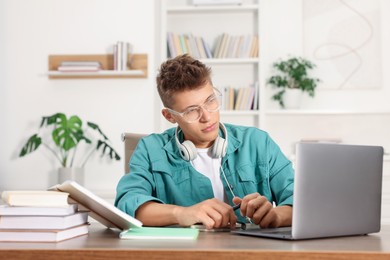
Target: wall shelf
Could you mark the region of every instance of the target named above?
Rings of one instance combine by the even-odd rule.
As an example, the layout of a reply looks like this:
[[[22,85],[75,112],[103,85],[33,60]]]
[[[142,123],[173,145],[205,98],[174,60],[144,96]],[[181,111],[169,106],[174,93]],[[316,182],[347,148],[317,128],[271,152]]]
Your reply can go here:
[[[92,54],[90,55],[49,55],[48,65],[49,69],[47,74],[50,79],[68,79],[95,78],[147,78],[147,66],[148,68],[147,54],[137,54],[129,55],[130,65],[126,71],[119,71],[113,70],[114,66],[113,54]],[[58,67],[62,61],[99,61],[102,65],[102,70],[95,72],[61,72],[57,70]]]

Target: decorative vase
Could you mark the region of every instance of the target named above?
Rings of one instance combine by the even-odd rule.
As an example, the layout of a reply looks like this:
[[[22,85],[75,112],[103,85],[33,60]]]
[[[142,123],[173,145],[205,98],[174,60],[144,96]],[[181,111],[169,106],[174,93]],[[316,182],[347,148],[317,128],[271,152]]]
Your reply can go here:
[[[302,95],[304,93],[299,89],[286,89],[283,97],[284,107],[287,109],[295,109],[300,108]]]
[[[67,180],[72,180],[77,182],[78,184],[83,185],[84,183],[84,168],[76,167],[62,167],[58,169],[58,183],[60,184]]]

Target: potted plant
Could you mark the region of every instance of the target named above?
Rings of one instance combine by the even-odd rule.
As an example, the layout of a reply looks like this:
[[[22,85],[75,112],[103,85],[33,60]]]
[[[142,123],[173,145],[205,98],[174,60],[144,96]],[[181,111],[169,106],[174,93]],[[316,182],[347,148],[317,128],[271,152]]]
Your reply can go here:
[[[273,87],[279,89],[277,93],[272,96],[272,99],[279,102],[280,106],[283,108],[291,108],[299,106],[299,103],[295,105],[291,105],[285,98],[286,93],[291,90],[296,92],[295,96],[296,95],[300,96],[303,92],[307,92],[310,97],[314,97],[317,84],[321,81],[317,78],[308,77],[309,71],[315,67],[315,64],[301,57],[292,57],[285,60],[281,60],[277,62],[273,63],[273,67],[276,73],[276,74],[270,77],[267,83]]]
[[[59,173],[59,182],[69,179],[74,179],[79,182],[83,182],[83,177],[78,175],[83,174],[83,168],[94,152],[100,152],[101,156],[107,156],[111,159],[120,160],[120,156],[118,154],[110,144],[108,137],[102,131],[98,125],[88,121],[84,126],[82,121],[78,116],[74,115],[67,118],[65,114],[61,113],[57,113],[53,115],[42,117],[38,133],[33,134],[27,141],[20,152],[19,157],[22,157],[35,151],[42,146],[46,148],[51,153],[61,166]],[[78,149],[81,143],[85,143],[87,148],[80,152]],[[81,153],[85,154],[82,157]]]

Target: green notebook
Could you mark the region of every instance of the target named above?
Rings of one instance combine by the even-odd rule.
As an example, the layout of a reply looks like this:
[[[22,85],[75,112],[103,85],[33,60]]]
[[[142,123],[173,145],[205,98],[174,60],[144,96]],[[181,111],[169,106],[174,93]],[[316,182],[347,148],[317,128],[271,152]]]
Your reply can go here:
[[[136,228],[131,228],[127,230],[122,231],[119,236],[122,239],[183,239],[194,240],[198,237],[199,231],[198,229],[174,227],[134,227]]]

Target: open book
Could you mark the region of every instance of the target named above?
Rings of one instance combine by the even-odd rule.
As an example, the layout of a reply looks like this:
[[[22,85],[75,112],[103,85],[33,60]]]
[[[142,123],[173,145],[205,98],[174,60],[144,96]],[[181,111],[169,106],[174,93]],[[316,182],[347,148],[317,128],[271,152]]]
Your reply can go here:
[[[72,201],[72,203],[77,203],[90,211],[90,216],[104,225],[109,228],[117,228],[122,230],[126,230],[135,227],[141,227],[143,223],[138,220],[123,212],[110,203],[99,197],[84,187],[74,181],[65,181],[64,183],[53,186],[48,190],[53,190],[65,192],[69,193],[69,197]]]

